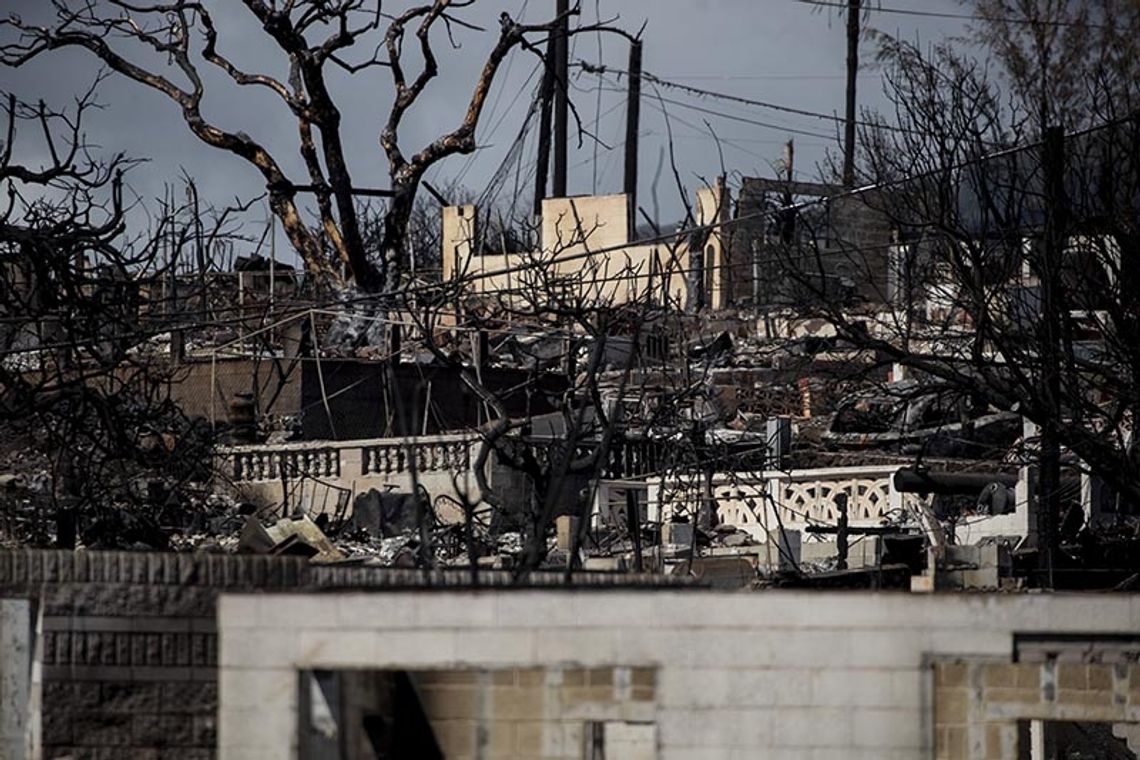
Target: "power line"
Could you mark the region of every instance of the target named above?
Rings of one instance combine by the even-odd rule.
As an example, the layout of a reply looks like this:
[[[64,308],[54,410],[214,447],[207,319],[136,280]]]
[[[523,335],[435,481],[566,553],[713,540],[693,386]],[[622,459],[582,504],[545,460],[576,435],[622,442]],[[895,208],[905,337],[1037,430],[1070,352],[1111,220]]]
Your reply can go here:
[[[693,131],[695,135],[673,135],[672,139],[701,139],[705,141],[712,141],[722,143],[736,150],[747,154],[770,165],[770,158],[740,145],[741,140],[734,138],[727,138],[710,132],[675,114],[671,114],[659,104],[650,99],[649,105],[666,118],[673,120]],[[786,140],[773,139],[773,140],[759,141],[770,144],[784,145]],[[817,146],[828,147],[829,144],[809,143]]]
[[[541,67],[541,64],[536,64],[526,79],[515,93],[498,120],[492,124],[486,134],[489,137],[494,134],[513,110],[515,105]],[[475,151],[468,156],[462,168],[454,178],[455,183],[462,183],[463,179],[474,163],[479,153]]]
[[[846,76],[837,74],[822,74],[814,75],[806,74],[762,75],[679,75],[673,74],[666,77],[670,80],[707,81],[791,81],[814,80],[843,80]],[[859,76],[874,76],[874,72],[868,71],[862,71]]]
[[[795,115],[804,116],[837,123],[844,123],[845,119],[837,115],[776,103],[706,89],[671,81],[647,72],[641,73],[645,79],[669,89],[680,90],[694,95],[724,100]],[[862,120],[856,120],[855,125],[917,134],[918,130]],[[617,69],[606,69],[619,74],[627,74],[627,72]],[[592,65],[584,62],[577,62],[581,66],[586,67]]]
[[[1007,17],[990,17],[968,14],[961,14],[948,12],[926,11],[904,8],[876,6],[867,6],[865,10],[875,12],[918,17],[987,22],[1028,25],[1104,29],[1107,25],[1083,22]],[[796,0],[799,4],[847,10],[849,7],[848,3],[835,0]]]
[[[682,101],[664,97],[658,93],[655,100],[707,114],[763,128],[781,131],[789,133],[829,140],[835,139],[835,135],[831,135],[781,124],[763,121],[704,107]],[[608,88],[612,91],[621,92],[620,88]]]

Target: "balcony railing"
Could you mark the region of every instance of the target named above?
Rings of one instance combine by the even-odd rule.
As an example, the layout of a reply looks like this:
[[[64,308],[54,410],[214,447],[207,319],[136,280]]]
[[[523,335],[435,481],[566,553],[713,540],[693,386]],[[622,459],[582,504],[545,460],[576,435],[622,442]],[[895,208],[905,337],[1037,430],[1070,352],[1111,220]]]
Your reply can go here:
[[[396,441],[391,441],[361,446],[362,475],[386,475],[409,472],[414,468],[417,472],[440,471],[457,471],[469,469],[471,460],[470,452],[473,439],[458,438],[453,440],[417,439],[409,445]]]
[[[275,444],[262,444],[221,447],[216,453],[222,468],[235,482],[260,482],[311,478],[335,480],[409,474],[414,470],[419,473],[465,471],[472,465],[471,446],[477,439],[471,436],[460,434],[418,437],[408,440],[393,438],[344,441],[318,441]]]

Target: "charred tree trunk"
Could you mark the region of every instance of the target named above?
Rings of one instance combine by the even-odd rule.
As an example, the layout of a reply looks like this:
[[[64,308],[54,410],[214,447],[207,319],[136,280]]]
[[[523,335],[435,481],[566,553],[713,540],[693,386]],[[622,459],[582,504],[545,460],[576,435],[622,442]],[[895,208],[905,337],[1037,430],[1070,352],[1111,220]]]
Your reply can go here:
[[[381,270],[368,282],[358,282],[361,288],[369,292],[382,292],[388,296],[394,295],[399,291],[401,273],[403,266],[407,233],[412,214],[419,183],[418,177],[399,183],[394,183],[393,190],[394,194],[384,218],[384,230],[381,245]]]

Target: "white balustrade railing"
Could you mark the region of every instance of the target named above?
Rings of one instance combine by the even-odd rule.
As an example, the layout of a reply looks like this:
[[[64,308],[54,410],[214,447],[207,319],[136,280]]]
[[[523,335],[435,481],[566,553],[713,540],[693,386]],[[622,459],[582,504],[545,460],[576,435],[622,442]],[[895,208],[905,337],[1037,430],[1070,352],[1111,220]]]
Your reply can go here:
[[[848,522],[853,525],[874,525],[910,506],[916,495],[896,492],[891,478],[901,465],[892,465],[754,472],[720,473],[712,475],[711,494],[718,522],[745,528],[753,526],[767,530],[777,529],[777,520],[786,527],[813,524],[836,524],[839,514],[838,495],[846,495]],[[699,477],[679,481],[669,478],[657,480],[650,491],[663,521],[676,512],[692,513],[701,500],[702,485]]]
[[[232,467],[231,474],[236,481],[254,481],[288,479],[303,477],[334,478],[339,477],[341,469],[339,451],[334,448],[323,446],[318,448],[298,449],[278,451],[272,449],[230,452]]]
[[[305,477],[331,480],[410,474],[413,469],[419,473],[468,471],[472,462],[471,448],[477,439],[466,435],[439,435],[419,437],[408,440],[395,438],[340,441],[320,441],[219,447],[215,452],[221,467],[236,482],[257,482],[291,480]]]
[[[472,439],[460,438],[452,440],[434,440],[417,439],[409,445],[396,440],[362,446],[362,475],[387,475],[412,471],[412,464],[417,472],[441,471],[458,471],[470,469]]]

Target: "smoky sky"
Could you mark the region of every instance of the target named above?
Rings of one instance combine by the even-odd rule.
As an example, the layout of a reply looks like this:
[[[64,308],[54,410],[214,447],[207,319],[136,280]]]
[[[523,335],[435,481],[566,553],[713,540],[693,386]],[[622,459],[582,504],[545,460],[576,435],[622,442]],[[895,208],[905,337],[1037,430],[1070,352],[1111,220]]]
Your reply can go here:
[[[790,0],[582,0],[581,24],[606,19],[632,32],[644,27],[644,69],[653,75],[686,85],[833,115],[843,114],[846,28],[837,11]],[[683,213],[668,153],[668,130],[672,131],[673,157],[686,192],[724,169],[731,177],[771,175],[788,139],[794,139],[796,177],[817,180],[826,154],[839,148],[837,123],[696,96],[647,83],[643,92],[639,157],[639,203],[662,223],[674,222]],[[204,145],[188,132],[174,103],[161,94],[114,75],[99,86],[100,109],[85,124],[87,139],[101,152],[147,159],[128,174],[131,188],[142,200],[158,197],[185,174],[194,178],[204,199],[217,205],[252,198],[265,191],[258,172],[241,160]],[[477,132],[477,153],[449,158],[428,172],[427,180],[440,187],[455,181],[504,205],[525,209],[530,201],[537,128],[510,154],[540,78],[536,56],[516,49],[500,71]],[[616,35],[581,34],[573,38],[571,60],[606,66],[602,74],[571,69],[572,96],[587,136],[570,146],[570,194],[621,192],[628,44]],[[407,154],[459,123],[484,59],[494,42],[501,11],[531,23],[549,19],[555,0],[480,0],[461,17],[487,31],[455,28],[454,48],[443,32],[433,37],[441,71],[403,121],[399,138]],[[239,87],[199,59],[206,84],[203,115],[223,128],[247,133],[264,144],[296,182],[307,181],[297,150],[297,124],[276,96],[258,88]],[[331,89],[343,113],[343,134],[356,187],[387,187],[387,164],[376,141],[392,98],[391,75],[385,68],[358,74],[331,73]],[[50,51],[19,70],[0,69],[0,89],[60,107],[91,84],[101,64],[85,50]],[[285,78],[287,62],[238,0],[209,2],[221,32],[219,48],[243,68]],[[868,26],[923,44],[962,34],[964,21],[871,12]],[[874,42],[863,39],[859,83],[860,107],[885,107],[880,74],[873,62]],[[965,11],[957,0],[897,0],[888,7],[955,13]],[[17,138],[15,155],[33,162],[43,157],[43,145],[29,129]],[[163,61],[122,40],[117,49],[177,80],[177,74]],[[42,16],[47,0],[7,0],[3,6],[30,21]],[[415,72],[419,61],[409,45],[409,65]],[[389,13],[410,3],[383,3]],[[495,175],[497,192],[486,192]]]

